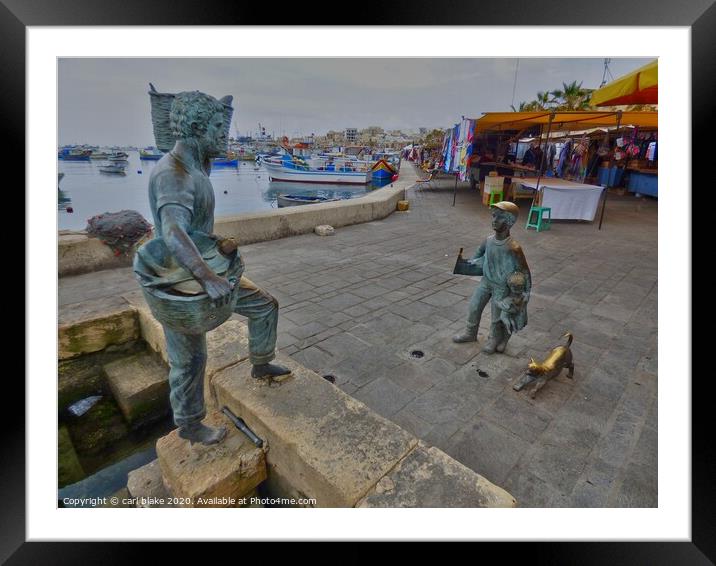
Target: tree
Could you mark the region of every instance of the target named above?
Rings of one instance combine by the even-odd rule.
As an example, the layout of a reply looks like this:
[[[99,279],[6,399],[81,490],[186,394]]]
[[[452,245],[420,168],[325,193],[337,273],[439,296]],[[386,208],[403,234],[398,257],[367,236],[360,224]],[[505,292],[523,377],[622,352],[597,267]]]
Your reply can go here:
[[[441,149],[443,142],[445,134],[444,130],[437,129],[433,129],[431,132],[427,133],[423,139],[423,146],[427,149]]]
[[[582,82],[573,81],[568,84],[563,82],[561,90],[557,89],[550,92],[556,105],[556,110],[586,110],[590,108],[589,101],[591,97],[592,89],[582,89]]]

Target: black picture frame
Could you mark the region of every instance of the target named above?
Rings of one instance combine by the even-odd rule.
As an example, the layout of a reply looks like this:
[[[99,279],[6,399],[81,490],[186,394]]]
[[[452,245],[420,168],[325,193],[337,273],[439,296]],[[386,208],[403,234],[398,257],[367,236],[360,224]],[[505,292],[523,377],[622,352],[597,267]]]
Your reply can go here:
[[[685,2],[668,2],[664,0],[604,0],[597,4],[583,0],[531,3],[523,1],[506,3],[456,0],[444,5],[423,0],[395,1],[383,8],[356,11],[350,25],[449,25],[686,26],[691,28],[692,115],[700,119],[692,120],[693,164],[708,163],[708,144],[699,145],[696,140],[704,139],[713,117],[716,91],[716,7],[713,0],[689,0]],[[0,87],[0,106],[3,110],[5,137],[15,148],[24,147],[25,137],[25,84],[25,35],[27,26],[140,25],[342,25],[337,21],[296,21],[296,11],[272,10],[270,23],[265,14],[266,5],[205,0],[199,9],[192,1],[169,1],[124,0],[120,3],[97,0],[0,0],[0,67],[4,72]],[[534,563],[557,564],[707,564],[716,562],[716,460],[710,424],[706,417],[712,412],[707,379],[692,379],[692,534],[690,542],[524,543],[499,547],[503,559],[524,557]],[[0,474],[0,560],[9,564],[80,564],[100,562],[126,562],[147,552],[135,544],[101,543],[26,543],[24,403],[14,402],[15,415],[3,410],[2,463]],[[17,400],[25,397],[24,383],[8,374],[3,389],[7,398]],[[693,168],[693,186],[707,187],[704,169]],[[310,14],[336,14],[327,3],[312,4]],[[689,362],[687,375],[666,376],[670,379],[691,379]],[[363,550],[348,559],[360,560]],[[165,561],[171,551],[164,545]]]

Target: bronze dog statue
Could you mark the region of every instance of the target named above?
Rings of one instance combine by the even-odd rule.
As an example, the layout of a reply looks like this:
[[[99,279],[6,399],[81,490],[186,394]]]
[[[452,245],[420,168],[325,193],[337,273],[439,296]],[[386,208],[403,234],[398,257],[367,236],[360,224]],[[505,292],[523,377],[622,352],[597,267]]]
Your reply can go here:
[[[527,371],[512,388],[518,392],[530,383],[536,382],[531,392],[530,396],[533,400],[537,393],[545,384],[549,380],[559,375],[564,368],[568,368],[568,372],[567,377],[572,379],[574,375],[574,368],[573,357],[570,348],[573,338],[573,336],[569,331],[563,335],[565,343],[552,349],[546,359],[540,363],[531,358]]]

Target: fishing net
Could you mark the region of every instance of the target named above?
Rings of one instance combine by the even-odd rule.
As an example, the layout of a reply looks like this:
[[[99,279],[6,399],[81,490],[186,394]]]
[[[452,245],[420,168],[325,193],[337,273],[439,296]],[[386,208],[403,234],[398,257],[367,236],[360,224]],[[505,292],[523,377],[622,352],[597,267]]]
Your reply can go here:
[[[89,218],[86,229],[87,233],[96,237],[111,248],[116,256],[128,253],[133,246],[152,231],[152,225],[145,220],[140,213],[132,210],[123,210],[115,213],[108,212]]]

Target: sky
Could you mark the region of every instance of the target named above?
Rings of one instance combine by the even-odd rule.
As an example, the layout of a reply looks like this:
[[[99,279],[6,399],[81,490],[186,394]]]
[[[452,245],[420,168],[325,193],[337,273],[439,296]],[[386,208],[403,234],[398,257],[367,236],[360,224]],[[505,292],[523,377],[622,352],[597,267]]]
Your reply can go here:
[[[58,58],[58,144],[132,145],[141,146],[155,145],[152,131],[148,90],[150,81],[159,92],[202,91],[217,98],[233,95],[234,115],[230,135],[256,135],[259,123],[275,136],[324,135],[327,131],[376,126],[390,129],[448,128],[464,117],[479,117],[482,112],[509,111],[523,101],[533,101],[537,92],[561,88],[563,83],[580,82],[584,88],[599,88],[604,75],[604,58],[172,58]],[[652,59],[610,58],[608,80],[621,76],[647,63]]]

